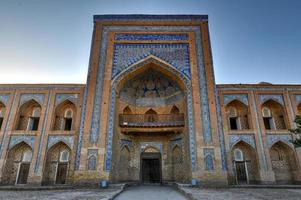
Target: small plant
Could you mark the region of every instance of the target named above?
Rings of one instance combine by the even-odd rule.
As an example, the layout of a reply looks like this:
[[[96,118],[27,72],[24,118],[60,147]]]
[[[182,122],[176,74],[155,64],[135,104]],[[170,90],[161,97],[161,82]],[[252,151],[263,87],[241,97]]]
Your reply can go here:
[[[296,129],[290,129],[290,132],[295,134],[296,136],[296,138],[292,140],[291,141],[296,148],[299,147],[301,147],[301,116],[297,115],[294,121],[296,123],[297,127]]]

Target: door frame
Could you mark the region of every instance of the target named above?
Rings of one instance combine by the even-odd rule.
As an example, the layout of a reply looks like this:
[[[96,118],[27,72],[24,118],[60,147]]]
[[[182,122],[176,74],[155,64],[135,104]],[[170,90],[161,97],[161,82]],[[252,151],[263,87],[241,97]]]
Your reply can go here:
[[[248,171],[247,162],[250,162],[246,160],[240,161],[234,161],[236,160],[233,161],[234,163],[235,174],[236,184],[239,185],[238,177],[237,172],[237,167],[236,162],[239,162],[244,164],[245,171],[246,175],[246,184],[249,184],[249,176]]]
[[[28,162],[19,162],[18,164],[17,177],[16,175],[15,185],[26,185],[27,183],[27,180],[26,182],[26,183],[18,183],[18,181],[20,174],[21,165],[24,164],[29,164],[28,174],[27,178],[28,180],[28,178],[30,171],[30,164],[32,163]]]
[[[143,159],[158,159],[159,161],[159,173],[160,179],[159,183],[162,184],[162,157],[160,152],[153,153],[149,152],[142,152],[140,155],[140,183],[144,184],[143,179],[143,168],[142,170]]]
[[[54,184],[57,185],[66,185],[67,183],[68,176],[69,170],[69,162],[57,162],[56,166],[56,170]],[[57,183],[58,168],[59,164],[66,164],[67,165],[65,182],[66,183],[62,184]]]

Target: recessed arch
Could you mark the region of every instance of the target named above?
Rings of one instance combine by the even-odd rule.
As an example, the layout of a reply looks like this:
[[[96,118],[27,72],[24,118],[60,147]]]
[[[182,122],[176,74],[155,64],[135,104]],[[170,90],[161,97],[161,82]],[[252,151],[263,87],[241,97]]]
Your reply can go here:
[[[250,129],[251,123],[251,121],[249,115],[249,109],[248,105],[247,105],[241,101],[236,99],[230,101],[225,107],[229,130],[245,130]]]
[[[175,105],[174,104],[170,111],[171,114],[179,114],[180,112],[179,108]]]
[[[292,172],[293,171],[297,168],[297,164],[295,156],[294,149],[283,141],[278,141],[271,146],[270,151],[270,155],[272,166],[272,170],[274,171],[276,182],[281,183],[290,183],[294,180],[294,176]]]
[[[42,108],[41,106],[36,100],[32,99],[25,102],[21,105],[19,107],[18,112],[18,116],[15,125],[15,129],[18,130],[27,130],[34,131],[38,130],[38,128],[40,120]]]
[[[66,143],[62,141],[58,141],[50,147],[46,153],[46,160],[44,168],[43,177],[43,184],[49,185],[58,184],[64,184],[67,182],[69,169],[70,168],[71,152],[72,152],[70,148]]]
[[[52,121],[52,128],[53,130],[57,130],[70,131],[74,129],[74,123],[77,110],[76,106],[73,102],[68,99],[66,99],[63,101],[55,107],[55,111],[53,120]]]
[[[153,56],[149,56],[149,57],[138,62],[128,68],[124,70],[113,79],[111,83],[111,94],[109,115],[108,128],[108,135],[106,164],[106,170],[111,170],[112,151],[113,137],[113,130],[115,117],[115,108],[117,100],[119,100],[119,92],[125,82],[135,77],[139,74],[141,74],[152,68],[168,78],[174,80],[178,84],[180,88],[183,92],[187,102],[187,112],[193,112],[192,103],[191,105],[192,100],[191,85],[190,79],[188,78],[176,69],[167,63]],[[192,168],[194,170],[196,165],[195,152],[193,116],[189,114],[188,121],[189,131],[189,135],[191,144],[189,145],[190,151],[189,155],[191,156]]]
[[[33,154],[33,150],[31,146],[24,141],[22,141],[10,148],[7,154],[4,167],[3,168],[3,176],[2,183],[12,185],[17,184],[26,184],[29,175],[29,171],[31,164]]]
[[[283,105],[277,101],[273,99],[268,99],[261,105],[263,122],[266,130],[282,130],[287,129],[287,122],[286,113]]]
[[[231,150],[231,160],[233,163],[234,175],[236,176],[236,180],[238,184],[243,183],[255,183],[260,180],[258,158],[256,151],[248,142],[244,141],[241,140],[234,145],[233,146]],[[241,153],[241,158],[237,160],[237,152]]]

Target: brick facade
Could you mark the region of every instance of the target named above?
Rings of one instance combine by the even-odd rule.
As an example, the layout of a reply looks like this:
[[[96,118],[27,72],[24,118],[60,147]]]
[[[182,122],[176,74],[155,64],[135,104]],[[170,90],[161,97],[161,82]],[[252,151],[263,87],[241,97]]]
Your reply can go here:
[[[296,183],[300,181],[300,162],[294,148],[290,142],[292,137],[288,130],[295,126],[294,122],[295,115],[301,114],[301,86],[261,84],[247,85],[215,85],[208,25],[208,16],[201,15],[95,15],[87,83],[83,85],[39,85],[0,85],[0,110],[2,119],[0,133],[0,174],[1,184],[15,184],[24,181],[28,184],[95,184],[102,180],[113,182],[153,182],[189,182],[196,180],[203,185],[221,185],[247,183]],[[24,169],[29,163],[29,170]]]

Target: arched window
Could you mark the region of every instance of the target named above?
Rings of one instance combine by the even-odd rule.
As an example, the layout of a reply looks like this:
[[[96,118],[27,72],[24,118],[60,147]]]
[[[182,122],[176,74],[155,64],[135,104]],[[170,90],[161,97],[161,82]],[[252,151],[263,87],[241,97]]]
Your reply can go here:
[[[40,114],[41,110],[40,107],[34,107],[32,110],[32,112],[29,118],[28,123],[27,130],[33,131],[38,130],[38,127],[40,118]]]
[[[22,158],[22,162],[25,162],[30,163],[32,158],[32,151],[28,150],[24,152]]]
[[[270,130],[275,128],[274,120],[272,116],[271,111],[269,108],[265,107],[263,107],[262,110],[262,114],[264,123],[265,129]]]
[[[157,115],[156,117],[157,113],[155,110],[151,109],[149,109],[149,110],[145,112],[146,120],[149,122],[153,122],[157,121]]]
[[[53,126],[53,130],[70,131],[73,129],[74,119],[76,115],[76,107],[71,101],[67,100],[65,100],[65,101],[61,103],[56,107],[55,112],[55,117]]]
[[[233,130],[237,130],[241,129],[240,126],[239,117],[238,119],[237,109],[234,107],[229,107],[229,119],[230,129]]]
[[[69,160],[69,151],[65,150],[64,150],[60,152],[60,156],[59,161],[62,162],[68,162]]]
[[[64,130],[69,131],[71,130],[72,126],[73,113],[72,109],[68,108],[70,109],[66,109],[65,111],[64,118]]]
[[[88,160],[88,167],[87,165],[88,170],[96,170],[96,157],[93,155],[89,157]]]
[[[237,161],[243,161],[244,159],[243,152],[239,149],[235,149],[234,152],[234,160]]]
[[[179,114],[180,112],[178,107],[174,105],[171,110],[170,113],[173,114]]]
[[[129,106],[126,106],[123,110],[123,114],[132,114],[132,111]]]
[[[282,130],[286,129],[285,110],[283,106],[284,105],[282,105],[276,101],[272,100],[267,100],[262,106],[262,114],[264,125],[267,130]]]

